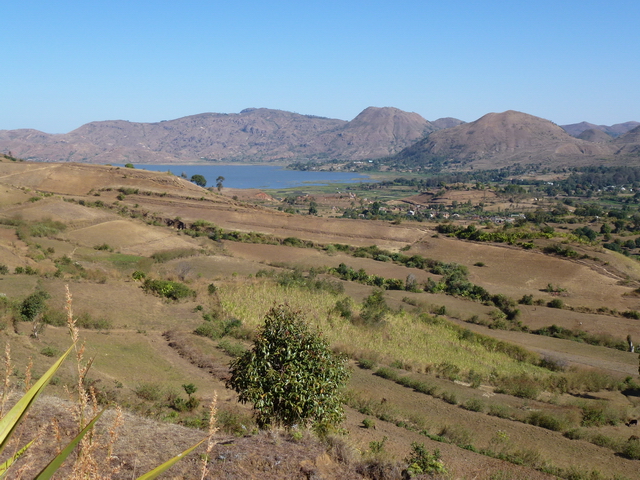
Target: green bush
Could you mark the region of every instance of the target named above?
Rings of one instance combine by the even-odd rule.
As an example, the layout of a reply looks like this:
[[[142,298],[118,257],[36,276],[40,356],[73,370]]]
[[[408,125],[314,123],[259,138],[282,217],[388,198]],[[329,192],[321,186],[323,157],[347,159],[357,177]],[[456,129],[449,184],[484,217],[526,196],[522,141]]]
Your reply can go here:
[[[364,428],[369,429],[371,428],[375,429],[375,421],[369,418],[365,418],[362,422]]]
[[[537,398],[540,392],[540,386],[536,380],[525,375],[518,375],[520,376],[510,377],[503,380],[502,385],[497,391],[499,393],[504,393],[515,396],[520,398],[535,399]]]
[[[358,366],[363,369],[366,369],[371,370],[375,368],[376,364],[375,360],[365,358],[362,358],[358,359]]]
[[[25,298],[20,304],[18,308],[20,316],[23,321],[32,321],[46,308],[46,300],[50,298],[50,295],[46,292],[42,290],[37,290],[37,291]]]
[[[218,347],[230,356],[235,358],[240,357],[245,354],[247,350],[242,344],[235,342],[230,341],[225,339],[226,340],[222,340],[218,343]]]
[[[457,405],[458,402],[455,393],[451,392],[443,392],[440,394],[440,398],[446,402],[452,405]]]
[[[479,412],[483,412],[485,407],[483,402],[481,400],[477,399],[470,399],[462,405],[463,408],[470,411]]]
[[[549,430],[556,431],[561,431],[564,429],[565,423],[564,421],[553,415],[545,412],[539,411],[531,412],[526,419],[526,423],[544,428]]]
[[[335,310],[341,317],[346,319],[351,320],[353,316],[352,305],[352,301],[350,297],[344,297],[346,298],[336,301]]]
[[[498,404],[494,404],[489,406],[488,415],[495,416],[499,418],[508,419],[513,418],[509,411],[509,408],[504,405]]]
[[[447,474],[447,470],[444,464],[440,459],[440,453],[438,449],[434,450],[433,454],[430,454],[422,443],[413,442],[411,445],[412,450],[410,454],[405,460],[408,464],[407,473],[410,478],[419,475],[443,475]]]
[[[137,270],[132,273],[132,278],[135,280],[143,280],[146,278],[146,274],[144,272]]]
[[[188,298],[196,298],[196,292],[185,285],[179,282],[164,280],[155,280],[148,278],[144,282],[142,288],[148,293],[152,293],[165,298],[177,301],[178,300]]]
[[[58,357],[60,356],[62,352],[61,352],[57,349],[51,346],[47,346],[42,349],[41,348],[40,354],[41,354],[48,357]]]
[[[159,400],[162,396],[162,390],[159,384],[153,383],[141,383],[134,389],[134,393],[141,399],[154,402]]]
[[[9,274],[9,269],[6,265],[2,264],[0,264],[0,274],[4,275]]]
[[[564,306],[563,300],[556,298],[554,299],[553,299],[547,303],[547,307],[552,308],[562,309]]]
[[[79,328],[99,330],[106,330],[112,328],[111,322],[109,320],[102,318],[93,318],[89,313],[85,312],[76,317],[76,324]]]
[[[400,378],[397,372],[394,370],[390,368],[385,367],[381,367],[373,374],[375,375],[385,379],[396,381]]]
[[[345,386],[349,376],[345,357],[334,354],[319,332],[310,331],[300,312],[293,310],[287,304],[272,308],[266,316],[264,325],[260,330],[252,348],[231,363],[231,377],[226,384],[237,392],[241,402],[252,402],[258,426],[279,425],[290,427],[296,424],[302,426],[311,424],[323,429],[340,422],[343,416],[341,389]]]
[[[630,438],[621,448],[620,455],[626,458],[633,460],[640,460],[640,440],[634,438]]]

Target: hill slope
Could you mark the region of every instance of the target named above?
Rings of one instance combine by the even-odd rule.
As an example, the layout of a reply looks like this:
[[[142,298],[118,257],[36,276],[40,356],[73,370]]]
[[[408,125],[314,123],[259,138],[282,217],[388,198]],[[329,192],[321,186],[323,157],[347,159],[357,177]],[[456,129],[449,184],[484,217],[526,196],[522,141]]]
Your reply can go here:
[[[462,124],[452,128],[435,132],[402,152],[394,159],[400,163],[422,165],[437,162],[471,164],[477,168],[497,168],[515,163],[553,165],[563,163],[585,163],[595,161],[596,157],[612,155],[613,151],[609,147],[573,138],[560,127],[547,120],[516,111],[507,111],[502,113],[490,113],[473,122]]]
[[[627,132],[640,125],[640,122],[632,121],[616,124],[610,126],[604,125],[597,125],[587,122],[581,122],[576,124],[562,125],[561,127],[572,136],[577,137],[586,130],[593,129],[601,131],[612,137],[617,137]]]

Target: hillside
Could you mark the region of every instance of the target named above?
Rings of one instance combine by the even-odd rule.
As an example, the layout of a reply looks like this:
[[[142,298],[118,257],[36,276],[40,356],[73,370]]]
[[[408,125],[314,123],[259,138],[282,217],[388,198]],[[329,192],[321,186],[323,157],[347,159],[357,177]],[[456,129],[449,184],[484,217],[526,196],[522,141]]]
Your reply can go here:
[[[589,129],[584,131],[579,135],[575,138],[592,142],[599,143],[607,143],[611,141],[612,137],[601,130],[597,129]]]
[[[577,139],[569,135],[560,127],[547,120],[516,111],[509,111],[501,113],[490,113],[475,121],[432,133],[426,138],[409,147],[389,161],[407,165],[426,166],[432,164],[454,165],[459,164],[476,168],[499,168],[516,163],[525,164],[540,164],[547,166],[592,164],[599,162],[602,157],[613,157],[613,150],[607,146]]]
[[[350,122],[263,108],[244,110],[237,114],[206,113],[155,123],[139,123],[124,121],[106,121],[89,123],[67,134],[51,135],[33,130],[0,131],[0,151],[7,152],[29,160],[46,161],[68,161],[98,163],[171,163],[207,161],[278,162],[319,159],[339,159],[358,160],[390,155],[413,143],[437,128],[418,115],[393,108],[376,108],[370,107]]]
[[[614,138],[619,136],[631,130],[640,125],[640,122],[634,121],[630,121],[628,122],[620,123],[609,126],[605,125],[597,125],[587,122],[582,122],[575,124],[563,125],[561,126],[570,136],[579,137],[584,131],[593,129],[594,130],[598,130]]]
[[[636,353],[498,326],[507,301],[530,296],[534,302],[518,305],[520,323],[530,329],[554,325],[621,342],[640,336],[637,318],[620,314],[639,310],[640,269],[634,259],[578,241],[569,244],[580,253],[570,258],[544,252],[554,240],[537,236],[527,248],[514,244],[462,240],[438,232],[439,223],[336,218],[338,197],[328,195],[324,217],[286,213],[248,201],[253,193],[207,191],[171,174],[99,165],[18,162],[0,159],[0,337],[12,345],[11,383],[17,387],[26,381],[25,366],[31,356],[36,377],[70,344],[64,320],[65,284],[72,290],[74,312],[93,365],[87,378],[101,404],[117,403],[126,408],[125,425],[113,450],[123,467],[113,478],[130,478],[202,438],[207,404],[217,392],[220,432],[210,458],[211,478],[274,478],[399,479],[414,441],[430,451],[439,450],[452,478],[531,480],[544,479],[635,478],[638,460],[633,460],[636,428],[623,423],[639,416]],[[334,351],[347,355],[352,373],[345,400],[344,434],[321,441],[308,431],[257,431],[248,406],[237,402],[237,394],[225,387],[230,361],[250,346],[267,310],[275,303],[286,303],[301,311],[309,325],[320,330]],[[42,397],[28,430],[33,433],[51,417],[58,417],[64,436],[74,434],[68,406]],[[499,296],[484,302],[444,291],[444,280],[454,272],[459,289],[471,285]],[[31,321],[24,321],[20,307],[32,293],[47,292],[45,309]],[[169,478],[193,478],[204,453],[202,448],[178,465]],[[65,385],[74,385],[74,367],[64,366],[47,392],[66,399]],[[188,294],[173,300],[145,279],[181,284]],[[196,385],[199,405],[187,411],[184,384]],[[473,197],[488,209],[499,208],[499,192]],[[46,444],[37,448],[36,464],[56,448]],[[348,196],[343,202],[370,204],[370,199]],[[558,298],[566,302],[566,309],[548,306]],[[420,203],[418,189],[406,198]],[[274,207],[283,202],[262,195]],[[447,200],[464,203],[461,195]],[[405,288],[411,279],[419,288]]]

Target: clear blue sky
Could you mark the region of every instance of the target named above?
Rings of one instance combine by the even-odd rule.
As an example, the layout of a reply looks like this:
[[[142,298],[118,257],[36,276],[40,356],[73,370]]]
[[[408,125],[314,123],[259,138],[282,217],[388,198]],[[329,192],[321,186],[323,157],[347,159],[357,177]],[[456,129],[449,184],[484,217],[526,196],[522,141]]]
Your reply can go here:
[[[2,33],[0,37],[0,129],[34,128],[50,133],[66,133],[90,121],[118,119],[150,123],[205,112],[236,113],[247,107],[264,107],[350,120],[368,106],[391,106],[418,113],[429,120],[449,116],[472,121],[487,113],[514,109],[564,124],[585,121],[604,125],[640,119],[640,0],[605,1],[573,0],[538,1],[404,0],[307,0],[165,1],[113,0],[54,1],[9,0],[1,2]]]

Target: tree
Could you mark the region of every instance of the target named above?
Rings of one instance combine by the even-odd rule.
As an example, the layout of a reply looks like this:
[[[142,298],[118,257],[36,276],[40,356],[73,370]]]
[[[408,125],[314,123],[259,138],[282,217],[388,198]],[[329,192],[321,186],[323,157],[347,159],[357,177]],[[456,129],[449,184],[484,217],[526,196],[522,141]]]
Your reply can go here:
[[[310,202],[309,209],[308,213],[310,214],[308,215],[317,215],[318,213],[317,204],[318,203],[313,200],[311,201]]]
[[[45,326],[40,315],[46,309],[46,300],[50,298],[50,295],[46,292],[42,290],[36,290],[35,292],[24,299],[19,306],[19,312],[23,320],[26,321],[32,322],[32,337],[37,338]]]
[[[218,191],[221,191],[223,187],[223,183],[225,180],[226,179],[222,176],[218,176],[216,179],[216,186]]]
[[[349,377],[345,356],[334,354],[319,332],[310,331],[300,312],[286,305],[273,306],[265,317],[265,321],[251,349],[231,363],[231,377],[226,384],[237,392],[242,403],[252,402],[257,422],[261,428],[272,425],[280,425],[289,428],[297,424],[303,427],[311,425],[323,429],[339,423],[343,416],[341,392]]]
[[[201,187],[205,187],[207,183],[207,182],[204,176],[199,174],[196,174],[191,176],[190,181]]]

